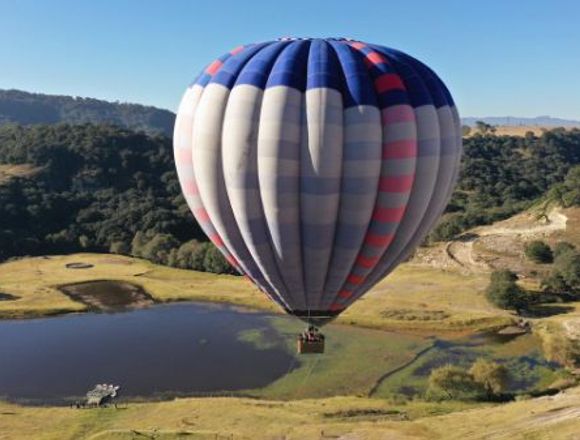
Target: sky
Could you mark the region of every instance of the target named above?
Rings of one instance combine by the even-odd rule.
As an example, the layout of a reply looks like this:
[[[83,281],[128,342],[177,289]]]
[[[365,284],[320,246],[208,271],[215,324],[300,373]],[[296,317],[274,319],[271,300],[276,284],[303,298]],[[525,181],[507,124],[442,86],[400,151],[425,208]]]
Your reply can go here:
[[[546,115],[580,120],[580,1],[574,0],[462,0],[400,1],[380,0],[330,1],[318,0],[231,0],[206,1],[190,0],[0,0],[0,89],[13,88],[42,93],[92,97],[114,101],[143,103],[175,111],[184,90],[207,63],[240,44],[270,40],[284,36],[307,37],[346,37],[395,48],[413,55],[434,69],[449,87],[463,116],[532,116]]]

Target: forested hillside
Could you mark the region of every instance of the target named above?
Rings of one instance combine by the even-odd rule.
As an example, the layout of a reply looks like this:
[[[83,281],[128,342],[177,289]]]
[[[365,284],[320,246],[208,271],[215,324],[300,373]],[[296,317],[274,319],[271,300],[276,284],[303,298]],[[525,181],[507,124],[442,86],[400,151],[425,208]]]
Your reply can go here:
[[[575,182],[580,183],[578,176],[578,168],[572,169],[580,163],[580,130],[555,129],[547,132],[538,137],[530,134],[524,137],[514,136],[477,135],[464,139],[464,153],[459,181],[443,220],[431,235],[432,241],[449,240],[467,229],[478,225],[487,224],[506,218],[529,207],[543,197],[552,189],[550,196],[560,203],[577,204],[577,197],[565,188],[575,187]],[[567,192],[567,196],[558,195],[556,191]],[[563,184],[569,173],[568,182]]]
[[[34,173],[20,177],[12,177],[0,185],[0,260],[14,256],[65,253],[83,251],[113,252],[138,256],[163,264],[216,272],[227,272],[231,270],[214,247],[206,242],[203,234],[194,221],[181,195],[173,163],[170,138],[162,136],[152,136],[109,125],[57,125],[7,126],[0,127],[0,165],[26,164]],[[472,226],[488,223],[513,215],[548,195],[564,204],[578,204],[580,200],[580,167],[572,168],[580,162],[580,130],[553,130],[538,137],[531,135],[524,137],[476,135],[466,139],[461,177],[444,219],[431,236],[431,240],[448,240]]]
[[[230,270],[217,251],[207,243],[198,243],[195,239],[205,242],[205,238],[194,221],[180,193],[171,152],[171,139],[159,136],[153,137],[112,126],[80,125],[42,125],[25,127],[11,125],[0,127],[0,163],[27,164],[39,168],[32,178],[13,178],[0,187],[0,260],[13,256],[64,253],[82,250],[91,251],[114,252],[139,256],[156,262],[219,272],[226,272]]]
[[[98,124],[103,123],[115,125],[137,131],[143,131],[150,134],[161,133],[171,137],[175,115],[169,111],[143,105],[122,103],[114,103],[96,99],[32,93],[16,90],[0,90],[0,124],[13,123],[26,125],[31,124],[44,124],[63,123],[76,124],[89,123]]]

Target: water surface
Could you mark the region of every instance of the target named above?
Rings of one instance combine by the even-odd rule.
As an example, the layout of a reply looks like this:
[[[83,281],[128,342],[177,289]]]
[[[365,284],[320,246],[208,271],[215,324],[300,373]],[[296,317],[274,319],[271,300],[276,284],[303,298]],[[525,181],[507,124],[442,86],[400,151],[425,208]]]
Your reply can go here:
[[[208,393],[224,390],[236,390],[263,387],[288,372],[294,357],[280,346],[257,347],[238,335],[255,327],[268,328],[269,322],[264,314],[239,312],[236,308],[192,303],[178,303],[119,313],[81,314],[50,318],[0,321],[0,396],[13,400],[55,402],[82,397],[94,384],[104,382],[122,385],[122,395],[150,397],[170,395]]]

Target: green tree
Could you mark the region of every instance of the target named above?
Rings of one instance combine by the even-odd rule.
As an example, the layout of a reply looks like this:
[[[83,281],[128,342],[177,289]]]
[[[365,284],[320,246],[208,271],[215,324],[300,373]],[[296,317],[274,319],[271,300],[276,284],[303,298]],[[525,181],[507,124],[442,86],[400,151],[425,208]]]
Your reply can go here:
[[[159,264],[167,264],[171,250],[178,246],[178,243],[172,235],[168,234],[156,234],[142,247],[141,251],[142,257]]]
[[[551,248],[544,242],[539,240],[535,240],[525,244],[524,253],[527,258],[535,263],[539,263],[544,264],[553,262],[553,254]]]
[[[131,251],[131,248],[129,244],[123,241],[115,241],[110,244],[109,252],[116,254],[125,255],[129,255]]]
[[[199,242],[195,240],[191,240],[181,245],[176,251],[175,250],[173,265],[180,268],[201,271],[205,270],[204,262],[207,251],[211,246],[211,244],[207,242]]]
[[[207,249],[205,254],[203,263],[205,271],[214,273],[219,274],[231,274],[235,273],[233,269],[221,253],[215,246],[211,245]]]
[[[476,121],[476,127],[480,133],[485,134],[489,132],[495,132],[495,127],[490,124],[486,123],[483,121]]]
[[[508,270],[493,271],[490,277],[490,283],[486,290],[486,296],[489,301],[496,306],[503,309],[514,310],[518,312],[527,307],[530,301],[529,295],[516,284],[517,277],[514,273]]]
[[[472,365],[469,370],[469,372],[475,381],[481,385],[487,394],[488,399],[505,391],[509,381],[509,372],[505,366],[479,357]]]
[[[580,254],[576,252],[565,252],[558,257],[555,261],[554,268],[556,274],[560,275],[570,290],[574,292],[580,292]]]
[[[478,398],[483,392],[482,386],[474,380],[473,376],[464,369],[451,365],[447,365],[433,369],[430,374],[428,381],[428,387],[426,393],[426,399],[431,400],[439,401],[442,400],[469,400]]]

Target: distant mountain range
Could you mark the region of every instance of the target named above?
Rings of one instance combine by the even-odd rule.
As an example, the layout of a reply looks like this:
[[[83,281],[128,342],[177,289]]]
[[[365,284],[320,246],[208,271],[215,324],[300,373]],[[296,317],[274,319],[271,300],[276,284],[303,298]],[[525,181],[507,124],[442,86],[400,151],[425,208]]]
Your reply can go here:
[[[488,124],[494,125],[515,126],[530,126],[553,127],[580,127],[580,121],[576,120],[571,120],[558,118],[554,118],[550,116],[540,116],[532,118],[507,116],[503,116],[499,117],[466,117],[462,118],[462,124],[474,127],[477,121],[482,121]]]
[[[143,131],[149,134],[163,134],[167,136],[172,136],[175,114],[171,111],[138,104],[111,102],[91,98],[75,97],[60,95],[50,95],[14,90],[0,90],[0,124],[13,123],[26,125],[33,124],[51,124],[60,122],[73,124],[92,123],[98,124],[107,123],[138,131]],[[465,125],[474,126],[478,120],[493,125],[555,127],[560,126],[569,127],[576,126],[580,127],[580,121],[555,118],[548,116],[540,116],[533,118],[504,116],[500,117],[464,117],[461,122]]]
[[[172,133],[175,115],[170,111],[144,105],[104,101],[99,99],[33,93],[17,90],[0,90],[0,124],[13,123],[26,125],[35,124],[69,123],[73,124],[92,123],[96,124],[107,123],[138,131],[143,131],[149,134],[163,134],[170,137]]]

